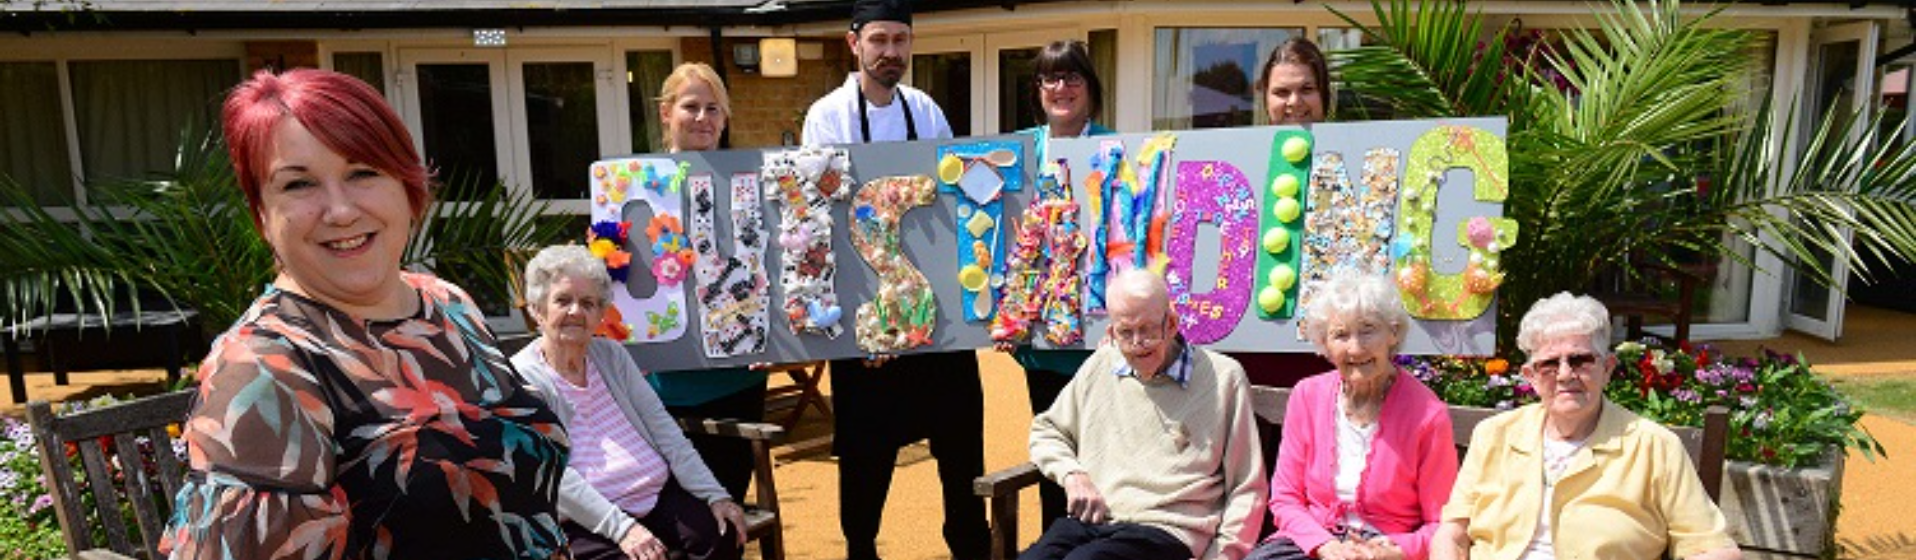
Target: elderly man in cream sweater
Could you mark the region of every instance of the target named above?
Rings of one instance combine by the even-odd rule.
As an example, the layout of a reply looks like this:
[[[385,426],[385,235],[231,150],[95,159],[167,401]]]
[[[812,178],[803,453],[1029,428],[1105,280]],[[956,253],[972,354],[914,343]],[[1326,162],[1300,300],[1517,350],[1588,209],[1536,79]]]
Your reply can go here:
[[[1238,363],[1226,356],[1189,345],[1179,333],[1163,278],[1144,269],[1121,273],[1109,288],[1109,324],[1104,343],[1084,364],[1051,407],[1034,419],[1030,439],[1031,457],[1043,474],[1066,488],[1069,517],[1057,520],[1019,560],[1162,559],[1239,560],[1251,550],[1260,527],[1257,515],[1268,494],[1247,378]]]

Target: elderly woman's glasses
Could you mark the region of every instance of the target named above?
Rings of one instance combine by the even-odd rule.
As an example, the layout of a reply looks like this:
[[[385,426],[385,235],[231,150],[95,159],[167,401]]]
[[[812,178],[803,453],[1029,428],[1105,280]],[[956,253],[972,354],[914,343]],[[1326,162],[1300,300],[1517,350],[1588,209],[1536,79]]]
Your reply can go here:
[[[1058,89],[1066,87],[1081,87],[1085,85],[1085,79],[1083,75],[1073,72],[1059,72],[1046,75],[1040,77],[1040,83],[1044,88],[1051,89]]]
[[[1550,372],[1554,373],[1560,371],[1562,367],[1567,365],[1573,373],[1586,371],[1599,359],[1594,353],[1575,353],[1553,358],[1532,362],[1531,367],[1537,371]]]

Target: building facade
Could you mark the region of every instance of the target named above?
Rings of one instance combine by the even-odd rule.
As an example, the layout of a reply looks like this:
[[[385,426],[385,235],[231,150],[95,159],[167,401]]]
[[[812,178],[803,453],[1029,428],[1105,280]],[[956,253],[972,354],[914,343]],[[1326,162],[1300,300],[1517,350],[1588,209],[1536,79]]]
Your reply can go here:
[[[843,39],[850,3],[844,0],[551,2],[538,9],[511,2],[466,1],[422,11],[415,2],[349,0],[274,3],[107,1],[42,7],[0,4],[0,76],[0,173],[31,187],[44,207],[86,200],[88,178],[143,176],[167,170],[182,134],[212,126],[224,91],[260,68],[323,67],[359,76],[387,94],[440,174],[499,181],[552,202],[550,218],[583,224],[587,205],[583,171],[596,158],[654,151],[660,134],[655,98],[664,75],[680,61],[716,62],[732,92],[731,146],[745,148],[795,143],[805,108],[855,68]],[[1106,106],[1098,121],[1124,132],[1262,124],[1261,98],[1249,90],[1262,57],[1289,37],[1308,36],[1330,51],[1362,44],[1362,34],[1331,10],[1371,23],[1370,2],[1342,0],[1187,1],[1183,0],[1076,0],[1033,2],[926,0],[919,6],[910,81],[939,99],[959,136],[1002,134],[1036,124],[1032,62],[1039,46],[1062,37],[1088,41],[1106,84]],[[1797,123],[1836,104],[1888,107],[1907,129],[1911,27],[1905,2],[1843,2],[1733,4],[1715,19],[1719,24],[1757,31],[1766,40],[1750,54],[1760,69],[1750,91],[1771,92],[1778,117],[1798,105]],[[1841,333],[1842,297],[1796,276],[1772,257],[1756,255],[1757,271],[1725,258],[1708,290],[1698,338],[1756,338],[1796,329],[1833,339]],[[1485,1],[1473,3],[1493,24],[1543,30],[1593,26],[1587,1]],[[796,76],[767,77],[762,39],[793,39]],[[521,324],[501,306],[501,328]]]

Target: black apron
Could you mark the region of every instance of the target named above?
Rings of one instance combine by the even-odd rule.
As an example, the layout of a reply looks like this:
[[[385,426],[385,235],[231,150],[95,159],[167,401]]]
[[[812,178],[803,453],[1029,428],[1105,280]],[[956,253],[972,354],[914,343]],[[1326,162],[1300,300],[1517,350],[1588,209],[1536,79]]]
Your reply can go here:
[[[870,125],[867,113],[867,100],[863,93],[862,88],[855,84],[853,85],[858,96],[857,101],[863,143],[872,143]],[[905,94],[901,91],[895,90],[894,97],[903,110],[908,133],[906,141],[914,141],[919,139],[915,126],[915,122],[912,111],[905,99]]]

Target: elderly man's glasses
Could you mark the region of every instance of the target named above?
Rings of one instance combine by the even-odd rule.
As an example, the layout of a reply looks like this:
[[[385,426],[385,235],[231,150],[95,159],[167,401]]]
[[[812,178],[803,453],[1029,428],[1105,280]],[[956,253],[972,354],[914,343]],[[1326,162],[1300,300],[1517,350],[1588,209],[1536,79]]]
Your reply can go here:
[[[1073,72],[1059,72],[1041,76],[1039,79],[1041,86],[1048,89],[1058,89],[1066,87],[1081,87],[1085,85],[1085,78],[1080,74]]]
[[[1113,328],[1109,333],[1112,338],[1121,344],[1136,348],[1148,347],[1163,341],[1168,336],[1168,319],[1165,323],[1161,323],[1154,326],[1129,328]]]
[[[1538,371],[1553,373],[1560,371],[1566,365],[1574,372],[1585,372],[1597,362],[1598,358],[1594,353],[1575,353],[1558,357],[1532,362],[1531,367]]]

